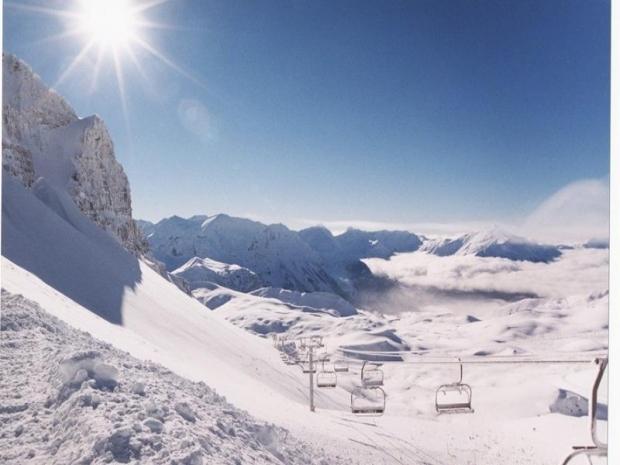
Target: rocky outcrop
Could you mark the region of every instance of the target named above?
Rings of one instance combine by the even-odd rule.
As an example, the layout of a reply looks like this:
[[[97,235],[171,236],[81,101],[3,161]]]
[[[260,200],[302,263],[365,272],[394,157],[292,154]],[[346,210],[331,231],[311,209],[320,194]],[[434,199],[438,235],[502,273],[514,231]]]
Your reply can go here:
[[[134,253],[139,254],[146,252],[148,246],[132,217],[131,196],[128,179],[122,167],[115,158],[113,143],[104,122],[96,115],[80,119],[64,98],[48,88],[42,81],[26,64],[10,54],[3,54],[3,141],[2,145],[3,169],[29,188],[37,178],[42,177],[54,188],[67,192],[82,212]]]

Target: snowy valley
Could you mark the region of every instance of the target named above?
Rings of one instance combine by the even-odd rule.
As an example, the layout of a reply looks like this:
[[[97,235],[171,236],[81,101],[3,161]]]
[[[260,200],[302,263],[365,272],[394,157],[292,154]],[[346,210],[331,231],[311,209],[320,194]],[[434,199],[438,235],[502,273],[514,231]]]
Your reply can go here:
[[[321,225],[301,230],[224,215],[167,218],[155,223],[133,219],[130,188],[103,121],[95,116],[81,118],[23,62],[8,54],[3,55],[2,301],[0,355],[0,461],[9,464],[123,463],[226,464],[488,464],[557,464],[575,444],[588,443],[587,404],[596,370],[592,360],[606,355],[608,332],[608,250],[605,243],[543,244],[496,229],[470,232],[452,237],[429,237],[409,231],[365,231],[351,228],[337,235]],[[336,388],[314,387],[316,412],[309,412],[309,378],[276,341],[294,346],[309,337],[322,337],[318,371],[335,373],[334,361],[346,361],[347,371],[338,372]],[[385,414],[360,418],[351,411],[352,396],[364,396],[362,362],[365,357],[382,364]],[[464,359],[463,380],[473,388],[473,414],[437,414],[435,401],[437,387],[458,380],[459,359]],[[606,393],[601,391],[597,413],[599,430],[606,431]]]

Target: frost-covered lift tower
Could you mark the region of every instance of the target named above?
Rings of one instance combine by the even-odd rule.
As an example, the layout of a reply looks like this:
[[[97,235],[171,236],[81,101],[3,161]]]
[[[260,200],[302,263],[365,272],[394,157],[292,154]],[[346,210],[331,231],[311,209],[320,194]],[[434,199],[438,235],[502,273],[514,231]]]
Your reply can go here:
[[[598,390],[606,368],[608,363],[608,358],[598,358],[594,360],[598,367],[598,371],[592,389],[589,405],[589,422],[592,445],[584,446],[574,446],[573,451],[563,460],[562,465],[567,465],[576,457],[585,455],[589,463],[592,463],[589,457],[607,457],[608,449],[608,445],[600,441],[597,434],[596,425],[596,416],[598,401]]]
[[[314,374],[316,371],[316,367],[314,359],[314,350],[324,346],[322,336],[313,336],[310,338],[301,339],[299,346],[301,349],[306,351],[306,355],[304,359],[301,359],[300,363],[303,372],[309,374],[309,407],[311,412],[315,412],[314,397]]]
[[[441,385],[436,391],[435,398],[435,406],[437,413],[473,413],[472,404],[472,389],[470,385],[462,382],[463,378],[463,365],[460,359],[458,359],[460,371],[460,376],[458,381],[453,383]]]

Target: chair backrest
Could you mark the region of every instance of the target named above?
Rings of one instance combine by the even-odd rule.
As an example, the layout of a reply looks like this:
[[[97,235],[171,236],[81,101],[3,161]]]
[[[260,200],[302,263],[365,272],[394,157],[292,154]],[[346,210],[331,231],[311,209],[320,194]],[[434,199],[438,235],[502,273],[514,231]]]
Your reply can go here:
[[[599,447],[607,447],[607,444],[600,441],[597,433],[596,424],[598,401],[598,393],[599,387],[608,363],[608,358],[598,358],[594,360],[598,367],[598,371],[592,389],[589,405],[589,414],[591,435],[593,444]]]

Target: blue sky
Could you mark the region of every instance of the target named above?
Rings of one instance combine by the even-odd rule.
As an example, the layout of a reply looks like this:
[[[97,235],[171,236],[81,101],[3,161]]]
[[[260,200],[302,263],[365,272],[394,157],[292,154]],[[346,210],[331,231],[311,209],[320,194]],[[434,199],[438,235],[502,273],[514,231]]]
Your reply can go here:
[[[399,224],[421,222],[508,221],[523,217],[561,187],[583,178],[604,178],[609,174],[609,2],[600,0],[490,1],[289,1],[171,0],[147,11],[147,18],[173,25],[175,29],[148,30],[148,41],[195,79],[188,78],[143,50],[135,50],[142,74],[127,56],[121,57],[128,111],[125,119],[112,62],[106,55],[95,87],[91,82],[94,57],[88,56],[57,88],[82,116],[99,113],[108,124],[132,187],[135,217],[156,220],[166,216],[224,212],[294,225],[317,221],[328,222],[366,221]],[[57,18],[4,6],[4,48],[27,61],[49,84],[55,83],[84,43],[82,39],[41,40],[62,31],[66,24]],[[33,2],[20,3],[66,8],[72,1]]]

